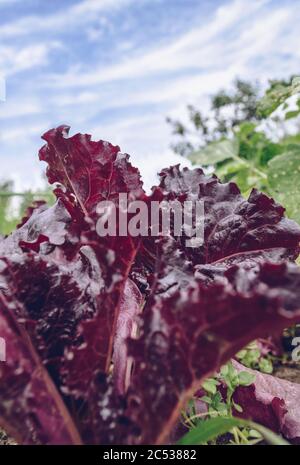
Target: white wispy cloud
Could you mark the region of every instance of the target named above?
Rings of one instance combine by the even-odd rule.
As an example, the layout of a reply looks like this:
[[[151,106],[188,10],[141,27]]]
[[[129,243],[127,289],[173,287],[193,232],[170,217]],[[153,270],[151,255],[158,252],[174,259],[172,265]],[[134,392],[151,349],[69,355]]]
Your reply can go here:
[[[86,72],[86,66],[78,67],[75,71],[73,66],[66,74],[53,75],[51,79],[53,84],[58,87],[87,86],[118,80],[142,78],[151,74],[166,73],[192,68],[203,69],[216,64],[214,59],[223,40],[221,35],[229,29],[240,24],[246,19],[251,19],[251,15],[259,10],[268,2],[264,0],[258,0],[254,2],[246,2],[242,0],[235,0],[228,5],[219,7],[212,19],[205,24],[190,31],[175,40],[170,44],[163,46],[159,44],[152,50],[148,52],[140,51],[135,51],[135,56],[115,65],[107,67],[100,66]],[[222,48],[226,48],[225,42]]]
[[[0,30],[0,38],[4,39],[15,38],[22,36],[28,36],[41,33],[50,32],[56,33],[77,27],[78,25],[86,23],[95,17],[95,14],[124,7],[134,0],[85,0],[63,9],[63,5],[56,13],[45,15],[28,15],[3,25]]]
[[[54,77],[49,81],[46,77],[43,86],[64,90],[54,97],[53,104],[59,106],[91,104],[86,111],[93,117],[93,101],[99,111],[99,103],[102,110],[110,108],[124,107],[129,105],[168,104],[173,108],[182,108],[182,102],[188,102],[200,97],[204,98],[222,87],[228,86],[236,76],[243,76],[247,78],[264,80],[281,72],[282,60],[281,54],[286,53],[287,44],[294,42],[295,28],[285,29],[290,19],[300,16],[297,8],[276,8],[265,17],[262,13],[262,8],[268,3],[264,1],[249,3],[239,0],[219,8],[212,19],[202,26],[185,34],[164,48],[158,47],[152,51],[113,66],[99,68],[86,72],[81,72],[77,67],[68,73]],[[294,50],[287,67],[290,73],[297,68],[298,51]],[[126,81],[140,79],[144,86],[126,87]],[[234,33],[233,38],[224,40],[224,35],[229,27]],[[116,84],[108,91],[100,86],[107,82]],[[263,60],[259,67],[259,77],[257,73],[257,67],[250,60]],[[152,73],[161,77],[150,82],[146,81]],[[178,76],[171,76],[174,70],[186,71]],[[73,88],[90,89],[85,91],[68,92]],[[117,86],[126,92],[116,90]]]
[[[40,43],[38,44],[34,43],[24,47],[10,46],[0,46],[0,70],[4,71],[6,78],[17,73],[23,71],[39,66],[44,66],[48,63],[49,55],[52,51],[62,48],[62,44],[58,41],[49,41],[51,42]]]

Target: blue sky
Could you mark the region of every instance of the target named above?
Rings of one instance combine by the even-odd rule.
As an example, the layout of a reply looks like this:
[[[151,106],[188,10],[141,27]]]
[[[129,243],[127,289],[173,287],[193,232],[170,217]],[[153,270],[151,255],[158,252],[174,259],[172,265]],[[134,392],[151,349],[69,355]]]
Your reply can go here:
[[[121,150],[131,154],[134,162],[141,167],[147,187],[154,181],[154,173],[162,167],[178,162],[178,158],[170,151],[171,131],[165,120],[167,115],[183,117],[186,104],[194,103],[205,109],[210,95],[221,88],[228,87],[234,78],[239,77],[266,82],[268,78],[284,77],[300,71],[300,0],[209,0],[0,0],[0,73],[6,82],[6,102],[0,102],[0,155],[1,167],[0,178],[13,179],[17,189],[40,186],[43,167],[37,160],[37,152],[42,143],[39,136],[51,127],[64,123],[70,124],[72,132],[89,132],[96,138],[106,139],[121,146]]]

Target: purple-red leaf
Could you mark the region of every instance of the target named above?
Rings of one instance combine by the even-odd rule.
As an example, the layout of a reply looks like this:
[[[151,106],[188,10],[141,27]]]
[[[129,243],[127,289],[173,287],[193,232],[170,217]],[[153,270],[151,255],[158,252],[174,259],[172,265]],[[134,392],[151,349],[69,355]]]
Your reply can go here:
[[[143,192],[139,171],[128,162],[128,155],[121,154],[119,147],[104,141],[92,141],[90,135],[84,134],[76,134],[68,139],[69,126],[62,126],[44,133],[43,138],[47,143],[39,152],[39,159],[48,162],[47,175],[50,184],[58,183],[64,187],[64,191],[60,191],[60,195],[68,200],[74,196],[85,216],[94,218],[97,204],[102,200],[116,200],[119,193],[128,193],[133,198],[141,196]]]
[[[294,259],[299,255],[300,228],[295,222],[284,217],[284,208],[262,193],[253,189],[247,201],[241,194],[236,184],[232,183],[222,183],[214,176],[206,176],[200,168],[191,170],[187,168],[180,169],[179,165],[163,170],[160,174],[161,181],[158,187],[154,188],[151,196],[147,201],[179,201],[183,206],[185,201],[202,201],[204,208],[204,244],[196,248],[186,246],[186,240],[190,238],[183,232],[182,236],[176,237],[178,249],[185,251],[186,258],[194,264],[209,264],[217,261],[244,260],[244,254],[261,260],[263,256],[272,255],[276,260],[284,258]],[[137,257],[137,264],[133,271],[133,278],[140,283],[151,280],[152,275],[155,270],[155,262],[157,258],[157,238],[146,238]],[[195,207],[192,212],[192,220],[195,225]],[[171,222],[171,235],[174,235],[173,223]]]
[[[157,196],[166,200],[179,199],[182,203],[186,200],[194,201],[199,199],[204,205],[204,245],[198,248],[185,248],[194,264],[210,263],[237,253],[281,247],[293,251],[295,259],[299,253],[300,229],[296,223],[284,217],[284,208],[278,204],[272,199],[254,189],[246,201],[235,183],[222,183],[214,176],[205,176],[201,169],[191,170],[187,168],[180,170],[178,165],[164,170],[160,173],[161,181],[159,187],[153,191],[153,197]],[[185,245],[186,236],[181,236],[181,244]]]
[[[295,265],[275,264],[257,264],[256,271],[251,273],[240,265],[229,268],[222,278],[208,285],[196,280],[188,287],[165,298],[156,297],[150,306],[146,306],[141,317],[140,336],[129,343],[129,354],[134,360],[134,371],[130,387],[123,405],[123,410],[118,407],[119,414],[111,407],[118,401],[110,395],[101,401],[96,397],[90,408],[94,415],[93,426],[98,442],[107,441],[109,436],[109,443],[143,443],[147,444],[162,443],[166,441],[187,401],[199,387],[205,378],[216,371],[239,350],[252,340],[280,330],[300,319],[300,271]],[[118,423],[131,425],[126,436],[118,428]]]
[[[129,385],[132,365],[130,359],[128,358],[126,340],[130,337],[134,337],[137,329],[137,315],[142,311],[143,297],[136,285],[129,279],[126,282],[123,294],[121,298],[119,316],[117,322],[116,331],[114,340],[113,369],[114,382],[118,393],[123,394],[125,393]]]
[[[26,215],[17,229],[6,238],[0,241],[0,256],[8,256],[17,253],[21,253],[21,248],[39,251],[41,247],[44,253],[49,253],[56,246],[64,244],[66,238],[68,225],[71,223],[71,217],[61,201],[59,199],[54,206],[49,207],[43,202],[37,202],[34,206],[28,210]]]
[[[5,294],[0,294],[0,335],[6,342],[6,361],[0,363],[0,424],[22,444],[80,444],[81,440],[66,407],[33,347],[26,331],[22,324],[18,324],[17,320],[14,314],[23,313],[22,305],[10,293],[7,288]]]
[[[89,243],[92,248],[92,252],[95,256],[98,270],[92,270],[98,274],[98,289],[93,301],[98,309],[90,319],[84,321],[80,324],[79,331],[81,342],[79,346],[71,347],[66,350],[63,368],[63,372],[66,386],[70,391],[79,396],[85,395],[90,382],[97,370],[108,372],[110,367],[114,337],[126,280],[136,254],[136,245],[128,236],[121,241],[116,238],[110,238],[110,250],[99,242]]]
[[[234,368],[238,371],[247,371],[255,375],[255,380],[253,384],[247,387],[240,386],[235,390],[234,397],[234,401],[243,408],[243,412],[237,415],[253,420],[279,433],[283,434],[286,438],[295,442],[300,442],[300,384],[293,383],[289,381],[283,380],[271,375],[264,374],[247,368],[234,360],[233,361]]]

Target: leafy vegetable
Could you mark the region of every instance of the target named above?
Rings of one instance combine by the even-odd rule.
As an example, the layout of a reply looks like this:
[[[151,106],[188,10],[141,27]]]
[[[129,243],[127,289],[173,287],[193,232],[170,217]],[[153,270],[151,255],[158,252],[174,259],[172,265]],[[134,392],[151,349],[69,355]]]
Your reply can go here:
[[[28,444],[35,443],[60,444],[78,443],[82,442],[66,408],[47,371],[43,366],[22,324],[18,323],[15,314],[22,314],[24,310],[19,302],[14,298],[12,290],[7,288],[5,294],[0,294],[0,309],[1,313],[0,324],[0,334],[7,342],[7,361],[0,366],[0,375],[1,379],[0,388],[1,399],[0,408],[0,416],[3,426],[18,440]]]
[[[65,191],[59,190],[60,196],[68,200],[74,196],[78,206],[86,217],[93,217],[98,203],[102,200],[110,200],[117,199],[118,192],[129,193],[133,198],[143,193],[139,171],[128,162],[128,155],[121,154],[119,147],[103,141],[93,142],[90,135],[77,134],[68,139],[69,126],[62,126],[44,134],[43,138],[48,143],[39,151],[39,159],[48,163],[46,174],[50,184],[58,183],[64,187]]]
[[[0,327],[4,337],[9,336],[12,341],[0,373],[0,423],[8,425],[23,443],[66,443],[121,444],[162,443],[168,440],[183,408],[203,382],[253,339],[275,333],[300,320],[300,270],[293,262],[299,254],[300,226],[284,217],[284,209],[264,194],[253,189],[247,201],[234,183],[222,183],[215,177],[204,176],[203,170],[171,167],[162,171],[160,184],[147,197],[143,190],[138,170],[132,167],[127,156],[119,153],[119,148],[102,141],[94,143],[88,135],[67,136],[68,127],[61,127],[45,133],[46,145],[40,150],[40,158],[48,163],[47,173],[50,183],[60,183],[55,190],[58,201],[53,207],[38,205],[30,211],[20,227],[0,244],[2,258],[0,262]],[[130,200],[141,199],[149,204],[155,200],[203,200],[205,209],[204,244],[196,248],[186,247],[185,236],[177,237],[172,227],[166,237],[99,237],[95,230],[97,203],[102,199],[116,201],[119,193],[127,193]],[[16,362],[20,357],[32,377],[20,376]],[[242,374],[238,381],[245,385],[249,383],[249,376]],[[35,383],[35,374],[43,373],[43,382]],[[28,391],[34,399],[27,402]],[[57,423],[62,424],[60,436]]]
[[[124,292],[121,298],[120,311],[117,323],[116,332],[114,343],[113,363],[114,367],[114,379],[116,388],[120,394],[124,394],[127,390],[131,372],[131,362],[128,356],[126,342],[129,337],[134,337],[137,330],[137,318],[142,309],[143,301],[143,297],[135,284],[129,279],[128,279],[125,284]]]

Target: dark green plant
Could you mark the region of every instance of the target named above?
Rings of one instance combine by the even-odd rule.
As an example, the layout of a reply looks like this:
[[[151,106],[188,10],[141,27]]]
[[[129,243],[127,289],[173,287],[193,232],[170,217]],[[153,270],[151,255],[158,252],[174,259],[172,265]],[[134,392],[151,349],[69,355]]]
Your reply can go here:
[[[256,341],[254,341],[237,354],[236,357],[240,363],[249,368],[253,369],[258,370],[264,373],[271,374],[273,371],[273,361],[274,357],[270,354],[262,356]]]
[[[256,122],[258,119],[256,112],[259,96],[259,85],[237,79],[234,83],[232,91],[222,90],[211,97],[210,111],[206,115],[193,105],[188,105],[187,109],[188,115],[189,123],[185,124],[178,120],[167,118],[173,129],[173,134],[177,137],[177,142],[172,146],[175,152],[184,156],[188,156],[195,151],[209,143],[229,135],[233,128],[244,121]]]
[[[4,181],[0,183],[0,235],[6,236],[13,230],[20,221],[26,210],[35,200],[45,200],[50,206],[54,201],[54,197],[52,193],[49,189],[42,190],[38,190],[35,192],[29,190],[24,192],[15,192],[13,184],[11,181]]]

